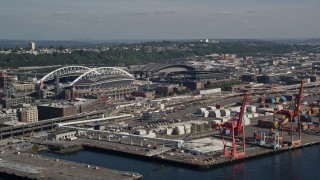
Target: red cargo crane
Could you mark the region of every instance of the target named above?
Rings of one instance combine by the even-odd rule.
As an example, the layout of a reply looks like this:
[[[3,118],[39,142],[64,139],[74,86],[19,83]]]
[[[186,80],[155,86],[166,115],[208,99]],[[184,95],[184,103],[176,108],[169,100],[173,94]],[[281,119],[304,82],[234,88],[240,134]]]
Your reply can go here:
[[[298,98],[296,98],[295,108],[294,110],[294,114],[291,120],[291,145],[293,146],[297,145],[301,145],[301,123],[300,119],[301,111],[301,106],[303,95],[304,84],[304,80],[302,80],[301,83],[299,94]],[[297,140],[293,140],[294,131],[293,126],[293,120],[295,116],[298,120],[298,131],[299,139]]]
[[[243,119],[245,108],[247,102],[248,96],[249,95],[245,94],[243,99],[241,108],[240,112],[235,115],[229,120],[226,122],[218,123],[217,126],[219,127],[220,133],[222,137],[223,147],[224,145],[223,155],[226,156],[232,156],[232,158],[240,158],[245,156],[245,129],[243,123]],[[228,131],[230,131],[230,134],[231,138],[225,138],[224,135],[225,137],[223,130]],[[235,139],[237,135],[240,139]],[[240,134],[242,134],[242,139],[240,138]]]
[[[302,81],[301,84],[300,88],[299,95],[296,99],[295,97],[295,109],[293,110],[285,110],[287,109],[277,110],[272,113],[277,114],[286,115],[288,118],[290,122],[290,127],[288,128],[282,127],[285,125],[280,121],[278,128],[281,132],[281,137],[282,135],[282,131],[286,131],[290,133],[291,139],[291,145],[293,146],[302,144],[301,143],[301,126],[300,126],[301,104],[303,95],[304,81]],[[294,140],[294,132],[293,121],[295,117],[297,118],[298,122],[298,134],[299,138],[298,140]],[[266,111],[269,112],[271,111]]]

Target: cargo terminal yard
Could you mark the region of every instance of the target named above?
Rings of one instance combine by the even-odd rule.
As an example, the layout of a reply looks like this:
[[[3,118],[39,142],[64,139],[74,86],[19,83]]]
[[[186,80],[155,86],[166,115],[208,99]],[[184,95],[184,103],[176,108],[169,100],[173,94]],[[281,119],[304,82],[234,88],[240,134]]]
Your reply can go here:
[[[245,100],[242,94],[235,96],[215,94],[211,100],[194,100],[181,101],[177,106],[172,106],[169,101],[166,107],[158,113],[156,120],[148,121],[144,118],[154,118],[152,116],[128,114],[128,105],[116,109],[109,117],[99,116],[82,119],[74,119],[70,121],[55,121],[52,128],[52,121],[48,130],[36,131],[30,137],[17,133],[11,138],[5,139],[0,147],[2,168],[1,173],[11,177],[43,178],[49,177],[77,179],[79,177],[84,177],[88,174],[96,174],[98,178],[107,175],[115,179],[140,179],[141,175],[134,173],[117,171],[54,159],[43,157],[34,152],[40,150],[51,150],[61,153],[66,153],[84,148],[109,153],[120,154],[140,159],[165,162],[188,167],[204,169],[235,163],[245,160],[273,154],[320,143],[319,112],[319,96],[312,93],[306,93],[302,90],[303,99],[300,103],[301,122],[290,121],[286,114],[276,114],[281,110],[288,108],[294,111],[295,106],[291,105],[299,99],[299,96],[280,92],[274,94],[270,93],[267,97],[262,96],[250,95]],[[236,133],[234,137],[228,123],[235,122],[240,114],[244,130],[241,135]],[[299,138],[299,130],[301,130],[301,142],[296,143]],[[81,174],[72,172],[76,169],[81,170]],[[292,124],[294,131],[288,131]],[[59,165],[68,168],[58,169]],[[20,170],[16,167],[25,167]],[[243,139],[246,144],[241,144]],[[234,147],[237,151],[232,151]]]
[[[5,122],[0,128],[0,158],[1,174],[8,177],[36,179],[77,179],[81,178],[88,179],[94,177],[116,179],[142,179],[142,175],[134,172],[128,172],[113,170],[85,164],[77,163],[41,156],[41,151],[52,151],[58,153],[67,153],[74,152],[84,149],[122,155],[147,161],[158,161],[198,169],[207,169],[272,154],[320,143],[319,112],[320,103],[319,94],[319,83],[304,79],[292,85],[254,83],[230,86],[232,90],[223,91],[221,87],[208,88],[200,87],[198,82],[190,85],[196,86],[196,90],[191,91],[187,82],[186,86],[170,85],[160,85],[152,88],[153,84],[148,81],[143,81],[144,76],[154,78],[170,70],[182,70],[197,76],[196,70],[184,65],[150,65],[135,73],[140,77],[139,81],[123,69],[112,67],[98,67],[70,66],[62,67],[51,72],[37,81],[34,94],[38,99],[33,103],[25,98],[13,101],[3,101],[6,108],[17,107],[16,112],[10,111],[5,112],[19,115],[20,120]],[[151,91],[160,91],[152,95]]]
[[[126,36],[135,35],[147,36],[150,38],[126,40],[120,36],[120,40],[87,39],[83,37],[76,41],[60,41],[42,40],[44,35],[39,28],[25,28],[20,30],[36,29],[41,33],[31,43],[26,40],[0,40],[0,179],[130,179],[134,180],[147,179],[157,180],[168,179],[186,180],[191,179],[315,179],[319,160],[320,132],[320,39],[309,38],[295,39],[278,37],[261,39],[257,36],[288,36],[290,32],[281,33],[282,28],[273,29],[265,34],[260,30],[254,39],[227,38],[238,35],[228,32],[239,29],[238,36],[251,34],[241,32],[241,27],[228,29],[227,34],[221,36],[212,30],[215,39],[206,39],[206,33],[199,34],[205,39],[191,39],[198,33],[186,28],[187,35],[180,34],[188,39],[176,39],[170,28],[157,35],[174,37],[167,39],[152,39],[152,30],[146,34],[140,33],[134,28],[127,28]],[[174,16],[180,18],[187,12],[168,13],[160,7],[148,9],[148,14],[140,14],[131,18],[132,22],[149,20],[141,17],[150,17],[154,20],[163,20]],[[211,4],[213,13],[204,12],[195,18],[206,22],[202,29],[222,28],[217,26],[219,8]],[[228,16],[226,20],[249,18],[250,23],[257,24],[255,19],[250,18],[251,14],[243,4],[239,11],[231,12],[239,16]],[[119,16],[124,23],[120,28],[111,28],[121,33],[127,23],[124,16]],[[44,18],[60,13],[53,6]],[[199,8],[185,3],[188,11],[196,12]],[[81,13],[82,20],[89,20],[90,13]],[[302,8],[310,10],[317,7],[310,3]],[[105,28],[99,28],[94,30],[102,37]],[[170,10],[175,11],[175,5],[181,10],[181,4],[175,2]],[[310,17],[314,14],[302,10],[298,12]],[[291,16],[286,15],[289,24],[281,23],[281,27],[289,25]],[[182,23],[185,27],[192,26],[192,16],[190,23]],[[88,1],[87,6],[98,5]],[[148,2],[145,6],[150,7],[155,4]],[[297,37],[302,33],[295,28]],[[286,5],[282,4],[285,10],[291,10]],[[131,7],[129,14],[136,13]],[[113,8],[102,5],[101,8]],[[168,20],[168,27],[173,24]],[[12,7],[3,8],[10,11]],[[74,31],[73,36],[80,35]],[[97,36],[96,32],[89,35]]]

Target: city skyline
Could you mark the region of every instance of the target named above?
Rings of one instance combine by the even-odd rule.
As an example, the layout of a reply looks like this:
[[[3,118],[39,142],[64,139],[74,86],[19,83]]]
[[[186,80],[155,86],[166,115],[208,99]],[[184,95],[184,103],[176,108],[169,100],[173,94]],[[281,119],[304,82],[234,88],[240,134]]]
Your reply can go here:
[[[239,2],[234,0],[213,2],[208,0],[163,0],[159,1],[153,0],[139,0],[131,1],[127,0],[115,1],[103,1],[99,0],[85,1],[73,0],[63,1],[59,0],[50,2],[49,1],[31,0],[29,1],[17,0],[3,2],[0,8],[0,22],[2,25],[0,32],[0,39],[24,39],[47,40],[70,40],[79,39],[110,40],[117,39],[121,40],[130,39],[186,39],[209,38],[219,39],[230,38],[248,39],[267,38],[316,38],[320,37],[320,33],[317,31],[320,27],[319,20],[316,18],[320,16],[320,2],[315,0],[284,0],[280,2],[273,0],[266,2],[259,0],[246,0]]]

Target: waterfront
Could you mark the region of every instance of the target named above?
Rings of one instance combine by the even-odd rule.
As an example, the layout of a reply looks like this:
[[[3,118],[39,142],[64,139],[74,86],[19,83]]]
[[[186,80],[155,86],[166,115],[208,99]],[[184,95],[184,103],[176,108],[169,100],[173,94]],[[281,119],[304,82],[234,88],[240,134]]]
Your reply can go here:
[[[315,145],[313,146],[282,153],[275,155],[247,161],[228,166],[221,167],[208,170],[196,170],[159,162],[152,162],[120,155],[110,154],[97,151],[82,150],[74,153],[64,154],[56,154],[49,152],[43,152],[40,154],[47,156],[73,161],[90,164],[113,169],[138,172],[143,175],[144,179],[150,179],[154,180],[159,179],[181,179],[185,180],[192,179],[256,179],[264,180],[277,179],[318,179],[316,173],[318,169],[318,164],[320,160],[320,145]]]

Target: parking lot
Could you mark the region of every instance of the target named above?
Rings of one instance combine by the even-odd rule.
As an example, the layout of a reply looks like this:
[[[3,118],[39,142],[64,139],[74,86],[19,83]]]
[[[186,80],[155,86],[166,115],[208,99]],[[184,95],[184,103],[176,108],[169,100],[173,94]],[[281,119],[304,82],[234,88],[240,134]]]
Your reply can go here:
[[[0,150],[1,155],[5,155],[12,154],[14,153],[27,151],[32,149],[34,146],[29,140],[9,139],[5,141],[1,141]]]

